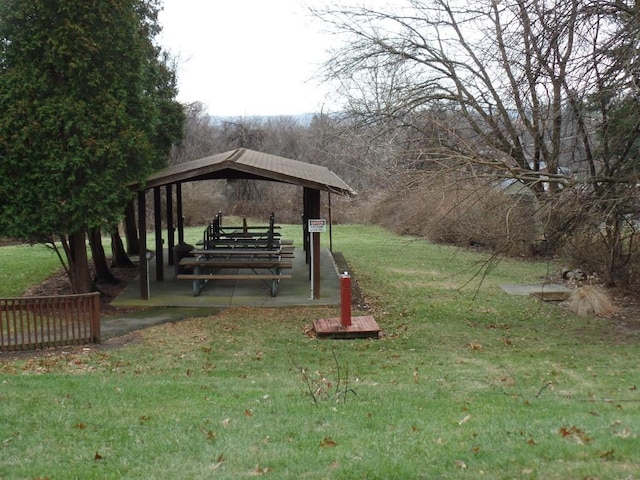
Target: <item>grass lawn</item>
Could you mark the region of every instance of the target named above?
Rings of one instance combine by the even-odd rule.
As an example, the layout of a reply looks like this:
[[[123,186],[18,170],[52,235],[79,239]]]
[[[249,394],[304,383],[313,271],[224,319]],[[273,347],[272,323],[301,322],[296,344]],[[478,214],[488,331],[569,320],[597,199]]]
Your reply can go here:
[[[624,330],[611,319],[574,316],[557,305],[503,293],[500,283],[535,283],[544,280],[550,265],[505,260],[493,267],[480,285],[476,274],[486,255],[397,236],[376,227],[335,226],[334,249],[344,254],[385,335],[379,340],[318,340],[303,333],[313,319],[340,315],[337,308],[232,308],[218,315],[150,328],[139,333],[136,341],[116,349],[94,348],[51,351],[35,356],[0,355],[0,479],[70,478],[185,479],[215,478],[342,479],[475,478],[500,479],[640,479],[640,371],[638,367],[639,333]]]
[[[61,268],[60,261],[52,249],[40,244],[33,245],[23,244],[0,247],[0,297],[14,297],[21,296],[27,288],[44,280],[53,273]]]

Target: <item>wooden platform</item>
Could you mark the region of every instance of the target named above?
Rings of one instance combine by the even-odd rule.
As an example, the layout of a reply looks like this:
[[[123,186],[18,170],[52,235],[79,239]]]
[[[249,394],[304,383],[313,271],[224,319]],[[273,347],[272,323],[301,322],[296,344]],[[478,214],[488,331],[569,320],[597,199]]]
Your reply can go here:
[[[313,322],[315,331],[318,338],[350,339],[351,338],[379,338],[380,328],[375,320],[372,316],[358,316],[350,318],[352,323],[350,326],[342,326],[340,318],[336,318],[318,319]]]
[[[571,292],[559,291],[553,291],[549,292],[535,292],[531,293],[531,295],[543,301],[548,302],[561,302],[569,299]]]

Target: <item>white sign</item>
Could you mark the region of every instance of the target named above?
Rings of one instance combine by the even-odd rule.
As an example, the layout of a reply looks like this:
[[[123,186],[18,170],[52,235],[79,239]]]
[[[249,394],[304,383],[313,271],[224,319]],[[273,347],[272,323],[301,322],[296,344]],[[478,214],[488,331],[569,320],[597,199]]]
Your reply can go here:
[[[308,222],[308,231],[312,233],[324,233],[326,230],[326,220],[324,219],[309,219]]]

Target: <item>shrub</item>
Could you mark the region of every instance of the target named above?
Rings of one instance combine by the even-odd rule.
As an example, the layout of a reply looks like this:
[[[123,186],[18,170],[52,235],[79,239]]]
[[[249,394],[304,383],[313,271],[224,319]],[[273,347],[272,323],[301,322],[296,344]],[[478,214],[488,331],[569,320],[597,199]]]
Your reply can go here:
[[[614,307],[606,292],[600,287],[593,285],[585,285],[574,290],[566,302],[568,309],[580,316],[594,315],[601,316],[605,316],[614,312]]]
[[[539,235],[536,222],[531,220],[535,210],[532,196],[521,194],[509,194],[493,185],[488,185],[475,180],[462,182],[457,177],[447,176],[425,176],[405,189],[395,191],[382,198],[372,216],[373,221],[401,234],[409,234],[421,236],[435,242],[459,245],[484,247],[510,255],[529,255]]]

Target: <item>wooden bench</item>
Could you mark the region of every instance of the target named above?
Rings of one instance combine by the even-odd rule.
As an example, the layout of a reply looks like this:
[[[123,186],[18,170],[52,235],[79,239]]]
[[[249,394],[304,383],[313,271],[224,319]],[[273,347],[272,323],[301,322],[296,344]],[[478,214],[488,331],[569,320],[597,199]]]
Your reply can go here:
[[[292,275],[288,274],[180,274],[176,277],[179,279],[196,280],[208,280],[212,279],[227,280],[246,280],[257,279],[264,280],[292,278]]]
[[[282,248],[261,249],[253,248],[248,248],[244,249],[238,248],[224,248],[219,248],[206,249],[200,248],[194,249],[189,252],[192,256],[249,256],[275,257],[282,253]]]
[[[179,265],[184,266],[190,266],[205,267],[215,269],[231,268],[248,269],[269,269],[273,268],[288,269],[292,269],[292,262],[278,259],[268,260],[270,259],[236,259],[218,258],[214,257],[202,258],[185,257],[179,261]]]
[[[193,283],[193,292],[194,296],[198,296],[205,283],[210,280],[250,280],[254,279],[264,281],[270,280],[271,284],[270,289],[272,298],[273,297],[277,296],[279,281],[282,279],[287,279],[293,277],[289,274],[274,273],[272,274],[221,274],[217,273],[205,274],[192,274],[178,274],[176,278],[178,279],[191,280]]]
[[[222,213],[218,212],[211,223],[204,231],[202,244],[207,248],[211,248],[217,245],[234,245],[251,246],[265,248],[272,248],[278,244],[280,239],[280,233],[275,231],[280,227],[275,225],[274,213],[271,213],[268,226],[248,226],[244,218],[242,226],[222,226]]]

